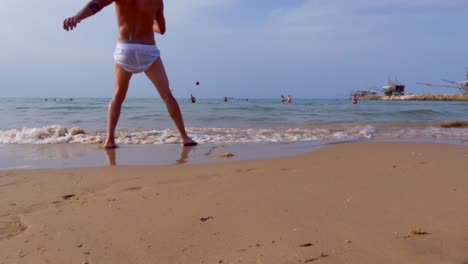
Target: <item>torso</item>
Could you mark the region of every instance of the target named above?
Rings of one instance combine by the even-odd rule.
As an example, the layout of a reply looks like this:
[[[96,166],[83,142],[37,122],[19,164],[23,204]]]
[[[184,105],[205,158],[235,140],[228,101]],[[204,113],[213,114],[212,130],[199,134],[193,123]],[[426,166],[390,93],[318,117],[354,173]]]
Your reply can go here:
[[[155,44],[153,28],[153,23],[156,17],[156,12],[159,7],[162,6],[162,0],[115,0],[115,5],[118,30],[118,40],[150,44]]]

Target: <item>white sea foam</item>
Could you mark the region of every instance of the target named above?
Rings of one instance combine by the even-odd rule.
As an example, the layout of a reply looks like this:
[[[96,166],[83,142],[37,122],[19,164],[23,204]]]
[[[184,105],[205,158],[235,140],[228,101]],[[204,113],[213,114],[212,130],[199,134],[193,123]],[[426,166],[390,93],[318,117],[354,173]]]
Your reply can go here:
[[[37,128],[28,128],[5,130],[0,130],[0,144],[41,144],[64,143],[68,143],[72,138],[71,133],[70,135],[65,127],[58,125],[47,126],[49,127]]]
[[[468,140],[468,129],[464,128],[416,127],[402,127],[386,126],[378,128],[372,125],[354,124],[335,124],[333,125],[317,125],[305,127],[287,128],[283,127],[267,128],[187,128],[192,138],[200,143],[281,143],[326,140],[352,140],[376,138],[380,139],[417,138],[430,138],[464,140]],[[80,128],[68,128],[58,125],[39,128],[28,128],[4,130],[0,130],[0,144],[101,144],[105,139],[106,134],[102,131],[83,131],[85,134],[74,134]],[[172,129],[152,130],[119,129],[116,134],[116,143],[121,144],[171,144],[180,142],[177,131]]]
[[[288,128],[281,127],[271,128],[187,128],[189,134],[200,143],[281,143],[326,140],[350,140],[378,138],[383,139],[410,138],[434,138],[464,140],[468,140],[468,129],[431,127],[387,127],[383,129],[378,129],[373,125],[351,124],[341,124],[341,125]],[[66,143],[75,144],[101,144],[105,138],[105,133],[101,131],[84,131],[85,134],[73,134],[78,128],[69,129],[58,124],[41,128],[28,128],[4,130],[0,130],[0,144],[62,144]],[[116,143],[121,144],[167,144],[178,143],[180,140],[176,131],[171,129],[155,130],[133,130],[119,129],[116,135]]]
[[[418,102],[407,101],[398,103],[387,101],[376,102],[364,101],[357,105],[341,100],[297,100],[292,104],[283,105],[276,100],[232,100],[228,103],[215,99],[206,99],[193,104],[181,102],[180,106],[189,127],[188,132],[196,140],[201,143],[274,143],[331,140],[430,138],[454,140],[468,140],[468,127],[466,127],[466,104],[461,102],[448,103]],[[105,132],[107,99],[48,100],[40,99],[0,99],[0,111],[2,118],[0,125],[0,144],[101,144],[105,139]],[[116,141],[120,144],[158,144],[179,143],[179,138],[172,121],[168,116],[166,107],[161,100],[145,99],[128,99],[119,123]],[[85,126],[83,135],[77,126]],[[45,126],[42,124],[59,124]]]

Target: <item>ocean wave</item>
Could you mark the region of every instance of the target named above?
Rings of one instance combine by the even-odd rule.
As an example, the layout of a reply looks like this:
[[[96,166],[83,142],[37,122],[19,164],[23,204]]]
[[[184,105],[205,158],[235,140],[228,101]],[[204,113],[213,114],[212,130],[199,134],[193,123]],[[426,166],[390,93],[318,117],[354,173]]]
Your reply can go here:
[[[89,106],[91,105],[83,106],[71,106],[67,105],[69,106],[52,106],[42,107],[39,109],[44,110],[60,110],[71,111],[90,110],[98,110],[107,108],[104,106]]]
[[[376,130],[371,126],[357,126],[344,129],[308,128],[216,128],[218,127],[204,128],[196,127],[187,129],[192,138],[201,143],[280,143],[323,140],[358,139],[363,138],[367,139],[372,138]],[[79,128],[68,128],[58,125],[47,126],[49,127],[35,128],[27,128],[4,130],[0,130],[0,144],[99,144],[104,141],[106,134],[102,131],[85,131]],[[119,129],[116,134],[116,142],[120,144],[166,144],[177,143],[180,141],[177,131],[172,129],[153,130]]]
[[[259,112],[280,110],[275,106],[255,105],[235,106],[235,107],[228,105],[230,106],[222,107],[213,107],[210,109],[217,111],[225,112],[240,111],[252,111]]]
[[[167,119],[167,115],[163,116],[156,114],[146,114],[142,115],[137,115],[129,117],[128,116],[128,120],[156,120],[163,119],[161,118]]]
[[[415,109],[413,110],[403,110],[394,112],[393,114],[404,115],[410,116],[435,115],[439,115],[444,113],[431,109]]]
[[[334,124],[319,124],[296,127],[264,127],[246,128],[206,127],[192,127],[186,129],[192,138],[200,143],[286,143],[312,141],[337,140],[382,139],[396,139],[431,138],[468,141],[468,128],[446,128],[439,126],[411,126],[373,125],[358,123],[336,123]],[[46,126],[48,127],[0,130],[0,144],[102,144],[107,136],[104,130],[84,130],[77,127],[69,128],[59,125]],[[171,144],[180,142],[178,132],[173,129],[145,130],[134,128],[122,128],[117,130],[116,139],[117,144]]]

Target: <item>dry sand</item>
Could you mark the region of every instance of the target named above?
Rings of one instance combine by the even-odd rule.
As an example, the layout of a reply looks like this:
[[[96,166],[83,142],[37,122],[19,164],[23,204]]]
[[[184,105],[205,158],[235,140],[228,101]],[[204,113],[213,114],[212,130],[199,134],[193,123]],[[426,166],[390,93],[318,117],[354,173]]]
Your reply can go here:
[[[0,264],[19,263],[113,263],[333,263],[468,263],[468,148],[464,146],[422,143],[350,143],[329,146],[316,152],[296,157],[226,163],[153,167],[121,167],[82,169],[59,169],[0,171]]]

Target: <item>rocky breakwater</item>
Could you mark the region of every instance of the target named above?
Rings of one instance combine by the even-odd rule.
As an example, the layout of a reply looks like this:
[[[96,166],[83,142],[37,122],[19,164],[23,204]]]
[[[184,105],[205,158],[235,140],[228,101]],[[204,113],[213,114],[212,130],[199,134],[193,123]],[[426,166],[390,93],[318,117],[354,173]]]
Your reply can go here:
[[[392,96],[370,96],[359,98],[361,100],[396,100],[405,101],[409,100],[422,101],[468,101],[468,94],[422,94],[418,95],[414,95]]]

